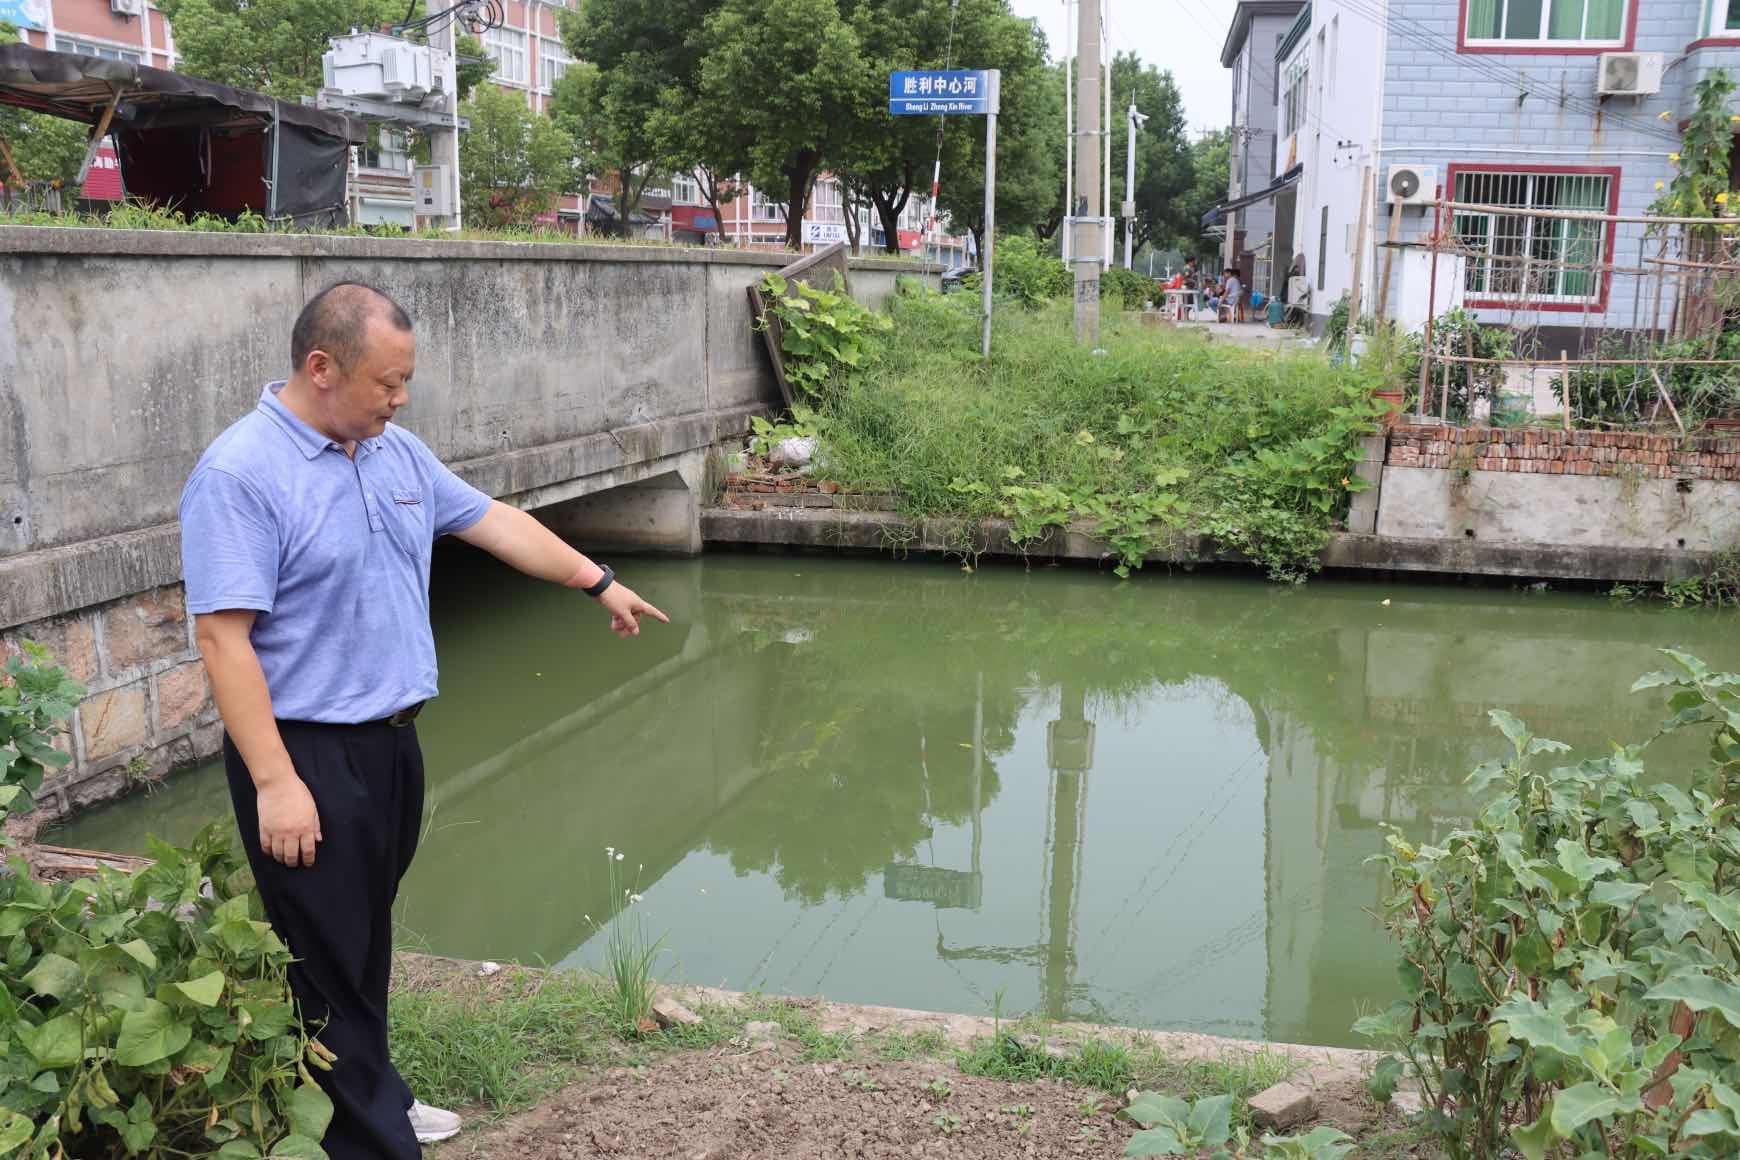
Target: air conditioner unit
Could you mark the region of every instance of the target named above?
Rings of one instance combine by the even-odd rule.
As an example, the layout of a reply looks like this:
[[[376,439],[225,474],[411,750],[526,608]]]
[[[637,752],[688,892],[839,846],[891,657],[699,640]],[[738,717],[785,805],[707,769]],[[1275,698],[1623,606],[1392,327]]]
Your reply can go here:
[[[1603,96],[1621,95],[1638,96],[1657,94],[1661,89],[1664,59],[1661,52],[1616,52],[1600,54],[1597,58],[1596,79],[1596,94]]]
[[[125,16],[138,17],[143,15],[145,10],[145,0],[110,0],[112,13]]]
[[[1434,167],[1398,164],[1390,166],[1387,182],[1387,200],[1394,205],[1430,204],[1437,197],[1438,176]]]

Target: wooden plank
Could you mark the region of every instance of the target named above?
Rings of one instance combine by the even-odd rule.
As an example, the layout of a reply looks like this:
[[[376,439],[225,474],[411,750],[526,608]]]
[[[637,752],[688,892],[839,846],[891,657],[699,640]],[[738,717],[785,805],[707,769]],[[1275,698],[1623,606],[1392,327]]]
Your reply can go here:
[[[833,289],[836,273],[845,294],[851,292],[847,247],[845,243],[835,243],[812,255],[808,255],[777,271],[788,282],[798,282],[820,289]],[[776,382],[787,410],[792,408],[798,403],[785,371],[780,323],[777,316],[769,313],[759,277],[747,290],[752,312],[752,323],[761,330]]]

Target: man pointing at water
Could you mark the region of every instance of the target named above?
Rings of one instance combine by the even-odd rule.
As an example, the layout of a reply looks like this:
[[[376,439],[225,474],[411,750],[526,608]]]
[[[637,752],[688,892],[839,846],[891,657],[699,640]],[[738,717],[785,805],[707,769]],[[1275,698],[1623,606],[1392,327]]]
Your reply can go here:
[[[255,409],[226,430],[204,453],[185,486],[180,509],[187,603],[225,728],[224,758],[239,828],[269,919],[297,958],[289,979],[303,1015],[338,1059],[321,1079],[336,1108],[323,1145],[333,1160],[400,1160],[458,1132],[458,1116],[417,1103],[389,1060],[386,1009],[392,945],[391,906],[419,839],[425,777],[413,719],[438,686],[427,593],[433,540],[450,533],[532,576],[580,589],[601,603],[619,637],[637,636],[642,615],[669,623],[665,615],[525,513],[487,497],[455,476],[417,438],[389,421],[408,401],[417,350],[410,317],[384,293],[357,283],[340,283],[311,300],[293,325],[290,380],[266,386]]]

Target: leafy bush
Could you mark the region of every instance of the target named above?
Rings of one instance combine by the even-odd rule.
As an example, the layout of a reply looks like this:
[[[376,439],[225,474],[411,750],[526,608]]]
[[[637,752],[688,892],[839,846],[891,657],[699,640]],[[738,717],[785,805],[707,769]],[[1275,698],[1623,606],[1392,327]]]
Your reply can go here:
[[[1465,422],[1471,414],[1474,402],[1479,399],[1494,401],[1504,379],[1504,368],[1496,364],[1436,363],[1431,370],[1431,380],[1426,386],[1426,413],[1436,415],[1443,407],[1452,422]],[[1482,325],[1474,315],[1460,308],[1455,308],[1434,319],[1431,340],[1433,352],[1458,358],[1507,359],[1515,356],[1515,334],[1508,328]],[[1418,396],[1420,362],[1416,358],[1403,371],[1410,395],[1409,410]]]
[[[1513,747],[1511,758],[1477,767],[1469,784],[1491,796],[1471,827],[1453,832],[1440,846],[1412,846],[1392,831],[1380,863],[1388,881],[1384,922],[1400,943],[1405,1000],[1355,1026],[1400,1050],[1422,1085],[1430,1125],[1453,1157],[1496,1157],[1512,1146],[1531,1160],[1549,1156],[1733,1156],[1740,1147],[1740,840],[1733,786],[1740,769],[1740,675],[1713,672],[1693,656],[1665,649],[1675,668],[1642,677],[1633,688],[1671,691],[1663,734],[1701,726],[1712,729],[1711,761],[1697,788],[1644,784],[1643,744],[1616,748],[1610,756],[1542,771],[1537,761],[1567,747],[1535,736],[1511,714],[1490,714]]]
[[[752,454],[766,457],[781,443],[790,439],[812,438],[819,435],[823,424],[812,409],[800,403],[792,408],[790,421],[773,421],[759,415],[751,417],[752,434],[749,443],[749,449]]]
[[[761,285],[769,313],[778,318],[786,379],[806,396],[817,396],[837,372],[862,365],[867,335],[891,326],[888,316],[872,313],[847,294],[837,273],[832,290],[821,290],[801,282],[790,282],[778,273],[767,273]]]
[[[1101,294],[1103,302],[1119,306],[1125,309],[1140,309],[1146,301],[1153,301],[1158,295],[1155,281],[1140,273],[1122,267],[1114,266],[1103,272],[1101,279]]]
[[[1231,1125],[1232,1097],[1225,1095],[1211,1097],[1189,1104],[1180,1099],[1151,1092],[1137,1092],[1125,1114],[1145,1127],[1128,1142],[1125,1157],[1195,1157],[1205,1154],[1212,1160],[1260,1155],[1265,1160],[1340,1160],[1355,1148],[1352,1142],[1339,1130],[1325,1125],[1299,1137],[1264,1136],[1258,1154],[1250,1151],[1249,1132]]]
[[[1552,376],[1552,391],[1562,406],[1566,401],[1566,379],[1571,385],[1574,421],[1580,426],[1591,427],[1633,425],[1642,422],[1658,405],[1659,393],[1647,365],[1650,360],[1693,359],[1740,359],[1740,327],[1730,324],[1712,340],[1708,338],[1645,343],[1641,349],[1624,339],[1604,339],[1597,347],[1597,357],[1635,359],[1633,364],[1576,367],[1566,374]],[[1689,424],[1711,417],[1733,414],[1740,401],[1731,366],[1682,364],[1657,366],[1657,371],[1682,417]]]
[[[285,980],[291,955],[261,918],[250,878],[214,824],[184,850],[153,843],[154,865],[131,876],[110,869],[66,884],[36,881],[26,860],[14,857],[0,880],[0,1021],[5,1049],[0,1061],[0,1155],[39,1158],[69,1156],[188,1156],[318,1158],[332,1105],[308,1069],[329,1067],[333,1056],[303,1031]],[[55,722],[66,719],[82,690],[33,645],[8,662],[0,688],[0,804],[8,805],[39,785],[45,768],[65,761],[52,747]]]
[[[1012,234],[998,239],[994,259],[994,291],[998,296],[1009,298],[1029,308],[1036,308],[1053,299],[1068,297],[1073,292],[1073,276],[1061,260],[1041,251],[1037,242],[1027,234]],[[978,276],[974,275],[967,280],[976,287]]]

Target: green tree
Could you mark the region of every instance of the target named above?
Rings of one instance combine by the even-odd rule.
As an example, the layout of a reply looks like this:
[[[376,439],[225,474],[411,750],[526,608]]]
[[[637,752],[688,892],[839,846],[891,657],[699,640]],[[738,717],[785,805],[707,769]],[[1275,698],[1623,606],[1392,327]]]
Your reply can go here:
[[[1006,16],[987,22],[982,51],[988,67],[1002,70],[1002,101],[998,123],[997,224],[1001,229],[1026,231],[1044,219],[1059,198],[1063,184],[1060,152],[1054,148],[1063,116],[1045,67],[1045,41],[1032,22]],[[958,119],[948,130],[956,136],[957,150],[943,180],[939,203],[956,227],[971,233],[979,247],[983,244],[985,187],[985,127],[981,117]]]
[[[1136,248],[1195,230],[1196,222],[1188,219],[1187,194],[1192,191],[1195,178],[1182,101],[1172,75],[1140,60],[1134,53],[1118,53],[1112,63],[1113,126],[1112,149],[1113,213],[1126,197],[1133,197],[1136,212],[1134,238]],[[1136,184],[1132,195],[1124,191],[1128,142],[1126,108],[1132,101],[1149,120],[1136,133]],[[1119,230],[1127,228],[1120,218]]]
[[[461,137],[460,159],[463,211],[467,223],[494,228],[530,226],[536,216],[549,212],[560,193],[576,185],[576,145],[572,137],[548,117],[531,112],[521,94],[485,84],[461,110],[472,126]]]
[[[859,39],[864,66],[859,78],[862,87],[846,136],[832,160],[851,190],[874,206],[883,226],[886,250],[898,252],[898,221],[913,194],[925,191],[938,158],[938,118],[892,116],[886,109],[886,78],[892,71],[941,68],[1000,69],[1003,73],[1003,114],[1000,119],[1000,157],[1011,159],[1007,178],[1000,172],[999,212],[1024,217],[1034,189],[1048,186],[1047,158],[1023,143],[1024,108],[1034,103],[1023,97],[1035,70],[1044,70],[1045,41],[1032,22],[1013,17],[1007,0],[962,0],[953,13],[948,0],[842,0],[841,7]],[[965,179],[983,204],[983,124],[979,118],[956,118],[941,127],[942,184],[946,195]]]
[[[456,85],[459,102],[467,101],[475,87],[493,75],[496,67],[495,61],[489,57],[481,40],[469,34],[461,33],[456,37]]]
[[[803,217],[816,175],[843,153],[868,88],[868,70],[856,32],[842,16],[838,0],[725,0],[707,18],[700,41],[706,51],[700,63],[700,114],[729,119],[749,144],[749,177],[759,187],[782,190],[787,207],[786,244],[793,251],[801,247]]]
[[[1229,152],[1227,135],[1222,129],[1199,136],[1190,146],[1192,180],[1178,213],[1170,221],[1171,235],[1152,235],[1151,245],[1175,248],[1186,256],[1199,256],[1205,245],[1214,248],[1205,238],[1200,223],[1202,216],[1225,199],[1229,180]]]
[[[667,88],[693,93],[699,65],[699,33],[707,13],[717,7],[717,0],[581,0],[578,10],[559,12],[562,36],[573,56],[590,67],[569,66],[552,99],[556,116],[620,183],[616,202],[618,226],[626,226],[648,186],[675,167],[669,121],[660,115]],[[691,118],[704,114],[692,101],[686,111]]]

